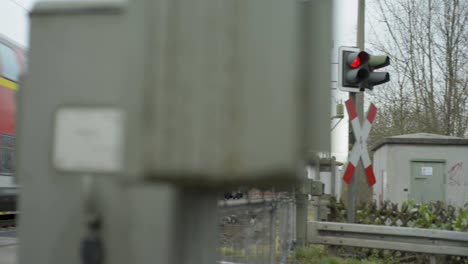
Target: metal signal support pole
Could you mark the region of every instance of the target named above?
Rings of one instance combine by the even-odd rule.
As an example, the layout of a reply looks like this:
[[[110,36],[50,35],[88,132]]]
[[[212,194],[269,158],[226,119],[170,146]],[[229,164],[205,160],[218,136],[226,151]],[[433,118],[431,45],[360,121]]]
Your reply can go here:
[[[324,51],[331,49],[332,43],[332,19],[329,15],[333,9],[333,1],[323,0],[318,1],[299,1],[301,14],[300,28],[301,32],[302,72],[301,84],[303,88],[303,92],[301,96],[305,101],[304,105],[313,113],[319,113],[316,117],[306,116],[301,116],[306,120],[313,120],[305,131],[310,131],[303,135],[309,143],[303,145],[308,147],[304,150],[309,161],[315,161],[316,157],[320,152],[325,153],[330,153],[330,130],[317,129],[317,124],[321,124],[325,128],[330,121],[330,113],[325,109],[330,109],[328,104],[330,96],[329,84],[329,79],[321,77],[330,75],[329,67],[323,66],[326,64],[317,64],[316,61],[327,62],[331,60],[330,54]],[[309,203],[308,196],[311,190],[301,183],[295,195],[296,197],[296,243],[299,245],[306,245],[307,241],[307,227],[308,207]],[[319,41],[313,36],[321,36]]]
[[[365,188],[361,186],[361,179],[357,179],[359,175],[363,175],[363,166],[359,162],[356,170],[349,186],[347,196],[348,202],[347,219],[349,223],[355,223],[355,217],[356,205],[358,201],[358,194],[360,187]],[[357,25],[357,46],[361,51],[365,49],[364,45],[365,39],[364,35],[365,31],[365,0],[359,0],[358,4]],[[356,105],[356,108],[359,120],[364,116],[363,110],[364,106],[364,95],[363,91],[358,93],[350,93],[350,99],[352,99]],[[355,137],[352,132],[351,123],[350,119],[349,126],[349,145],[350,151],[352,146],[355,142]]]

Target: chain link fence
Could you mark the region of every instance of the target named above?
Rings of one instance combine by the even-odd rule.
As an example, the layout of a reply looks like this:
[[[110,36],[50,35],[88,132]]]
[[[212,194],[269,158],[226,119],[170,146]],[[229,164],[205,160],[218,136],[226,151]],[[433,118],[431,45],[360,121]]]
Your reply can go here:
[[[283,264],[287,263],[288,257],[295,244],[295,205],[294,201],[289,194],[275,194],[267,200],[246,201],[246,203],[240,203],[233,205],[225,205],[220,208],[219,224],[220,226],[219,247],[220,263],[266,264],[279,263]]]

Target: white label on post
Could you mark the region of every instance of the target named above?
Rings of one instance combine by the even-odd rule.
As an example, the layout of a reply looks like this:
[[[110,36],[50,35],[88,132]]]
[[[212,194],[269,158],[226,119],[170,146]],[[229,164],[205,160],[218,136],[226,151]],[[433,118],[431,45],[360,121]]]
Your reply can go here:
[[[431,167],[421,167],[421,175],[424,176],[432,176],[433,172],[433,168]]]
[[[55,117],[54,139],[53,152],[53,164],[55,168],[62,171],[77,172],[112,173],[118,172],[122,170],[124,117],[122,111],[116,108],[94,107],[65,107],[58,110]]]

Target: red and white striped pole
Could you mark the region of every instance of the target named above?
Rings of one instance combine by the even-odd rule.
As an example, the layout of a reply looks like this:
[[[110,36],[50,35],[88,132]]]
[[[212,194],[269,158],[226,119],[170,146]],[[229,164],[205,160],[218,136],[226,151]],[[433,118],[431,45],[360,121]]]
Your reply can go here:
[[[376,181],[372,165],[366,145],[368,137],[377,113],[377,109],[374,104],[371,104],[367,113],[367,117],[362,126],[362,128],[356,111],[354,100],[350,99],[346,101],[346,105],[350,120],[351,120],[352,128],[356,138],[356,141],[351,152],[347,166],[344,174],[343,179],[347,184],[350,184],[352,178],[356,168],[359,159],[361,159],[368,179],[369,186],[373,186]]]

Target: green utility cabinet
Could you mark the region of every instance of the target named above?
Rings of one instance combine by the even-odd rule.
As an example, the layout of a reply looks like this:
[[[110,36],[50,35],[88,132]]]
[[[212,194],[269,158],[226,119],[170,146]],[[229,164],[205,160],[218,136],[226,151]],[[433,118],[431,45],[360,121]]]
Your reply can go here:
[[[446,180],[445,177],[445,161],[411,161],[411,185],[409,191],[409,197],[413,200],[418,203],[426,203],[432,201],[440,201],[445,199]]]

